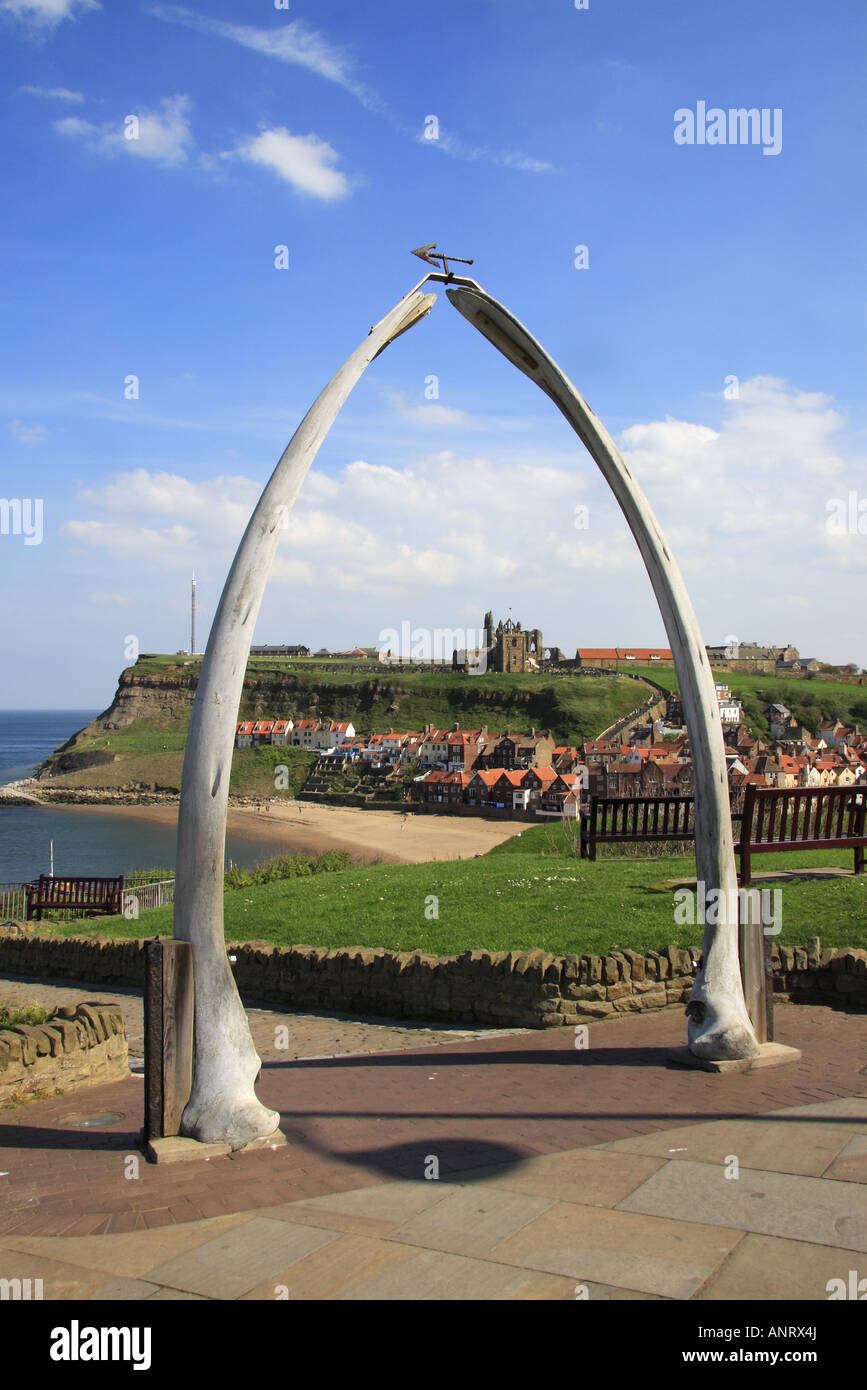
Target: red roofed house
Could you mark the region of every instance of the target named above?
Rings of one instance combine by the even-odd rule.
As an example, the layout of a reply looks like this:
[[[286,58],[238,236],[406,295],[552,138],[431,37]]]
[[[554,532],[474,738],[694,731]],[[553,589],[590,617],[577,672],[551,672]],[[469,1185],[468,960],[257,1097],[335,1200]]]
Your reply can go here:
[[[619,649],[579,649],[576,653],[576,664],[580,667],[603,669],[626,669],[631,665],[673,665],[673,657],[670,649],[655,648],[626,647]]]

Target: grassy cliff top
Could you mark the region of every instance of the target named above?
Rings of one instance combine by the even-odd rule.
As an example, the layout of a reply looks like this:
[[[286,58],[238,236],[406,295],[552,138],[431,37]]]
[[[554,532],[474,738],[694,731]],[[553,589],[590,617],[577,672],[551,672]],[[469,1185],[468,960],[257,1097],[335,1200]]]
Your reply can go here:
[[[550,730],[559,743],[580,745],[644,702],[654,692],[640,681],[617,675],[595,676],[562,673],[470,675],[441,668],[402,669],[371,663],[253,658],[247,666],[239,717],[283,717],[351,720],[357,733],[422,730],[427,723],[439,727],[488,728],[494,733]],[[122,673],[113,704],[66,748],[51,755],[55,787],[121,787],[131,782],[177,789],[201,658],[148,654]],[[273,784],[273,772],[263,750],[235,750],[231,790],[246,795],[264,794]],[[279,761],[289,764],[295,791],[303,782],[312,754],[284,748]]]

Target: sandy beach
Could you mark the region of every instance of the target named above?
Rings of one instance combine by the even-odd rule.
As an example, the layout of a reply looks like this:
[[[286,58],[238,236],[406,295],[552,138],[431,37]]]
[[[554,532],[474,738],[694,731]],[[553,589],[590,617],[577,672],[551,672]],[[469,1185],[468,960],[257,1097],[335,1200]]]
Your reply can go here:
[[[400,812],[365,810],[294,801],[285,803],[262,802],[263,809],[229,807],[228,830],[235,836],[269,842],[274,845],[274,852],[344,850],[363,862],[378,860],[391,863],[409,863],[466,858],[483,853],[527,827],[518,821],[496,822],[467,817],[412,813],[404,817]],[[177,824],[177,804],[160,805],[111,805],[113,817],[147,819],[170,825]]]

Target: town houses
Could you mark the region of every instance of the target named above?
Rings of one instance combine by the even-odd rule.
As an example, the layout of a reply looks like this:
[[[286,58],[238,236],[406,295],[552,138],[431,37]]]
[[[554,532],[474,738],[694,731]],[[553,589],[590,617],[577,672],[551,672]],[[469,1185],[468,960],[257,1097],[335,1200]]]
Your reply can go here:
[[[355,738],[355,729],[351,723],[344,721],[331,721],[321,722],[311,719],[298,720],[265,718],[242,720],[236,724],[235,747],[246,748],[267,745],[296,746],[320,752],[333,749],[347,739]]]
[[[526,817],[579,816],[589,797],[693,796],[694,770],[679,695],[673,694],[667,702],[665,720],[636,725],[617,737],[570,745],[558,743],[550,731],[490,731],[487,727],[464,729],[457,722],[447,729],[428,724],[423,729],[358,735],[352,720],[276,719],[243,720],[237,724],[235,746],[289,745],[316,752],[320,769],[358,766],[359,773],[402,779],[402,799],[412,798],[425,811]],[[858,726],[827,720],[812,735],[781,703],[767,704],[763,710],[771,734],[767,741],[751,733],[743,722],[741,705],[726,686],[718,685],[717,695],[732,805],[738,808],[746,784],[785,788],[843,786],[867,782],[867,737]]]

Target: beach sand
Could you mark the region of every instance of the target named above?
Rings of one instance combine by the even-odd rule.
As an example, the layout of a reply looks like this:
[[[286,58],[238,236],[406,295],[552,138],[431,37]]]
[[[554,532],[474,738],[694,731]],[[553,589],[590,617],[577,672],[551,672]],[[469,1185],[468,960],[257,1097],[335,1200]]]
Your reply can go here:
[[[483,853],[527,827],[516,821],[497,822],[468,817],[394,812],[337,807],[313,802],[261,802],[262,809],[229,806],[227,830],[234,836],[272,843],[276,854],[295,851],[316,852],[344,850],[363,862],[411,863],[468,858]],[[172,825],[177,824],[177,805],[112,805],[112,816],[146,819]]]

